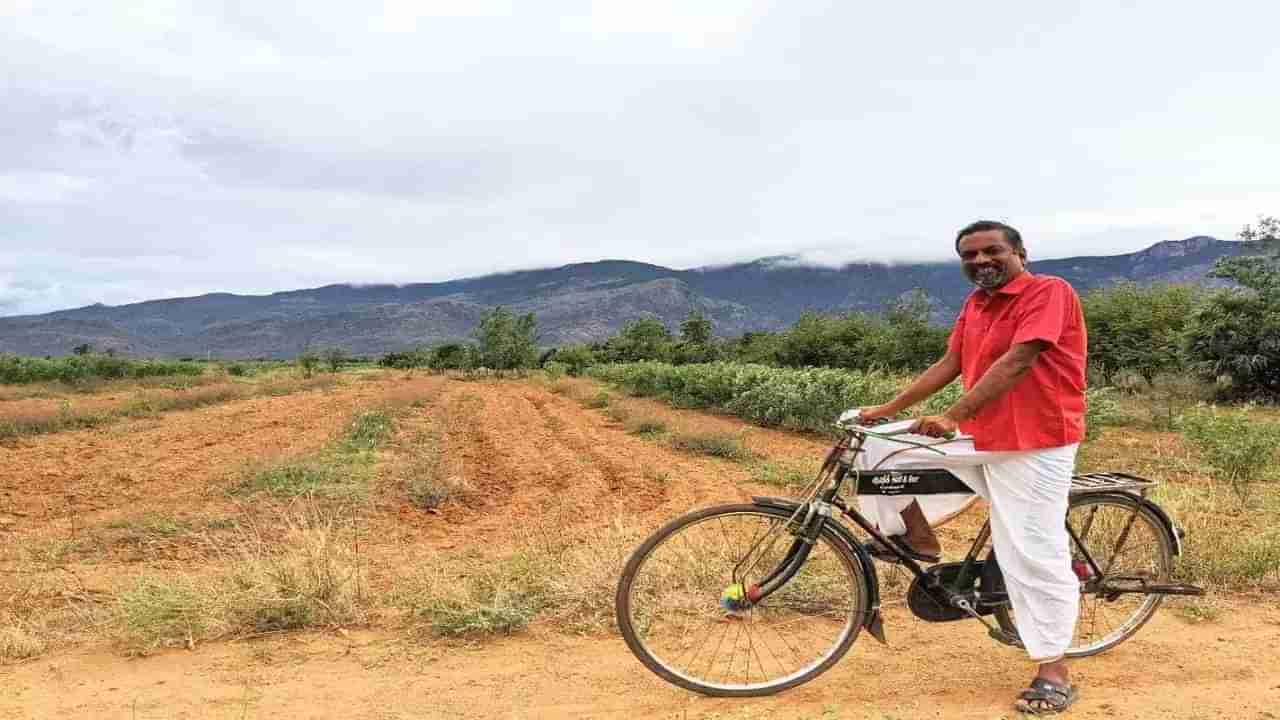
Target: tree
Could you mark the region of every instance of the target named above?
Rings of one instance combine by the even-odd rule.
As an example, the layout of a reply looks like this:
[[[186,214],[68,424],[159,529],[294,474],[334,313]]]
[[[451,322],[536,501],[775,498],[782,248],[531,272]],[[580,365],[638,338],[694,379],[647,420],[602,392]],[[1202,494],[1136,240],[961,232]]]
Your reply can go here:
[[[1262,256],[1223,258],[1216,263],[1211,275],[1235,281],[1240,287],[1217,292],[1198,307],[1189,319],[1186,337],[1186,351],[1198,372],[1210,378],[1226,378],[1230,380],[1230,395],[1280,397],[1280,252],[1280,219],[1260,216],[1257,227],[1246,225],[1239,235],[1240,239],[1260,242],[1265,252]]]
[[[708,345],[712,338],[713,325],[711,321],[705,317],[702,311],[694,309],[690,311],[680,326],[682,341],[687,344]]]
[[[883,328],[873,339],[874,354],[873,365],[911,371],[922,370],[936,361],[945,354],[950,332],[948,328],[933,326],[929,324],[930,308],[929,297],[924,290],[917,288],[905,294],[892,303],[887,309]]]
[[[536,320],[532,313],[517,317],[504,307],[499,306],[483,315],[475,332],[478,343],[480,365],[499,371],[530,368],[537,362],[536,333],[537,329]]]
[[[344,365],[350,361],[350,357],[345,349],[338,347],[334,347],[326,350],[323,354],[323,358],[325,362],[329,367],[330,371],[335,373],[340,371]]]
[[[583,374],[587,368],[597,361],[595,353],[587,346],[579,344],[567,346],[557,349],[549,360],[565,364],[567,374],[577,377]]]
[[[665,325],[658,318],[642,318],[627,323],[619,334],[606,341],[605,354],[609,361],[618,362],[632,362],[646,360],[665,360],[670,356],[671,336]]]
[[[1092,367],[1101,373],[1104,383],[1110,384],[1116,372],[1127,369],[1137,372],[1151,385],[1156,375],[1163,372],[1175,372],[1184,368],[1183,335],[1187,321],[1198,299],[1196,290],[1189,286],[1168,284],[1143,286],[1130,282],[1122,282],[1107,288],[1095,289],[1081,298],[1088,332],[1089,360]]]

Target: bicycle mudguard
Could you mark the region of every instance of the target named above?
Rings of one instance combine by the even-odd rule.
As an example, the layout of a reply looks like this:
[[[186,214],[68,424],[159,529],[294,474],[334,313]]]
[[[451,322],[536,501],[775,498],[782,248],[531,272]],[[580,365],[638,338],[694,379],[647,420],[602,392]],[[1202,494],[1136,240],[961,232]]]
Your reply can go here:
[[[834,518],[827,525],[845,544],[847,549],[859,562],[868,582],[868,608],[863,626],[873,637],[883,644],[887,644],[881,617],[878,578],[871,557],[844,524]],[[793,499],[765,496],[752,496],[752,502],[757,505],[793,511],[801,504]]]
[[[1121,498],[1134,501],[1152,511],[1162,524],[1172,541],[1173,554],[1175,557],[1181,555],[1183,532],[1177,527],[1164,509],[1149,498],[1129,492],[1117,491],[1113,492],[1090,492],[1087,496],[1107,496],[1115,498]]]

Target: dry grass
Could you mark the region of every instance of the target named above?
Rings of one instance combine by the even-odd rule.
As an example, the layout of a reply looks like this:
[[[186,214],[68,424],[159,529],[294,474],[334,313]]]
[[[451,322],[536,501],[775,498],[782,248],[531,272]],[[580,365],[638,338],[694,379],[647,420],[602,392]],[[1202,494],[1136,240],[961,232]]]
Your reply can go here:
[[[127,652],[142,655],[163,647],[186,647],[224,637],[253,635],[320,626],[338,626],[363,621],[366,611],[361,593],[359,558],[355,552],[355,526],[349,512],[306,501],[288,508],[280,517],[283,529],[250,522],[237,531],[237,539],[216,574],[152,573],[141,576],[133,585],[119,594],[111,608],[109,630]]]
[[[608,407],[613,397],[606,391],[600,391],[591,397],[583,401],[584,406],[590,409],[602,409]]]
[[[626,558],[642,538],[643,530],[626,522],[621,512],[604,528],[566,530],[568,508],[547,511],[539,522],[521,526],[515,550],[495,559],[476,553],[447,560],[441,557],[424,564],[425,570],[401,582],[393,596],[395,605],[407,611],[412,622],[424,628],[430,635],[443,637],[501,635],[518,632],[536,620],[570,632],[591,633],[612,629],[613,617],[612,593]]]
[[[128,419],[155,418],[169,412],[190,410],[263,396],[282,396],[295,393],[334,387],[340,381],[331,377],[319,377],[307,380],[290,378],[274,379],[254,384],[217,385],[181,391],[175,394],[157,395],[144,394],[122,405],[106,409],[76,410],[70,401],[64,399],[57,410],[21,413],[11,412],[0,416],[0,441],[23,437],[94,428]],[[132,381],[132,389],[143,387],[142,381]]]
[[[666,440],[670,447],[686,452],[720,458],[736,462],[749,462],[757,457],[745,445],[741,437],[732,433],[716,432],[678,432],[673,434]]]
[[[11,625],[0,626],[0,662],[21,660],[39,656],[44,653],[47,647],[46,642],[41,638],[31,633],[28,629],[21,625],[15,624]]]
[[[647,416],[634,417],[627,421],[625,426],[628,433],[639,436],[652,439],[660,436],[667,432],[667,425],[665,421],[655,416]]]
[[[1097,440],[1084,446],[1077,461],[1077,471],[1122,470],[1160,482],[1151,497],[1184,529],[1183,552],[1176,569],[1179,580],[1205,585],[1211,593],[1232,592],[1273,592],[1280,589],[1280,530],[1274,520],[1280,516],[1280,486],[1273,482],[1256,486],[1247,505],[1242,503],[1226,481],[1218,480],[1193,446],[1176,433],[1132,427],[1108,428]]]

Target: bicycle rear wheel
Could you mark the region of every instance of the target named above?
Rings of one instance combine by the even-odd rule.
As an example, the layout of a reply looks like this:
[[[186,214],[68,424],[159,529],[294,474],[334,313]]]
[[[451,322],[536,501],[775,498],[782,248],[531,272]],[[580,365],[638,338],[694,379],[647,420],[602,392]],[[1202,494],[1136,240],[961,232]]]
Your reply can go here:
[[[1103,575],[1097,577],[1086,560],[1079,544],[1072,540],[1072,564],[1081,580],[1080,610],[1072,642],[1064,655],[1074,658],[1095,655],[1110,649],[1132,636],[1150,619],[1162,602],[1164,595],[1135,593],[1111,595],[1103,591],[1102,581],[1107,578],[1123,577],[1157,584],[1170,583],[1173,567],[1173,542],[1162,520],[1136,499],[1122,494],[1086,494],[1073,497],[1069,505],[1067,523]],[[1002,629],[1009,633],[1017,633],[1012,608],[1004,605],[994,612]]]
[[[673,684],[708,695],[741,697],[771,694],[804,683],[827,670],[842,657],[857,637],[867,610],[869,584],[859,562],[833,530],[824,528],[802,567],[785,585],[752,607],[731,613],[720,605],[723,594],[740,581],[746,588],[779,565],[796,538],[784,529],[790,514],[787,510],[752,505],[731,505],[708,508],[682,516],[662,527],[636,550],[625,566],[616,594],[617,625],[631,650],[646,667]]]

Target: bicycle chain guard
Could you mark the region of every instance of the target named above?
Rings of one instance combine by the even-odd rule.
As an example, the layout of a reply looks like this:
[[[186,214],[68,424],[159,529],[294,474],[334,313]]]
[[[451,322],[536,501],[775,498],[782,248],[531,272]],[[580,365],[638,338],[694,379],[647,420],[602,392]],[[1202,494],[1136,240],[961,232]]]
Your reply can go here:
[[[926,569],[924,579],[918,577],[912,581],[907,594],[908,607],[916,617],[929,622],[948,622],[971,617],[969,613],[952,603],[952,598],[942,586],[970,598],[978,615],[990,615],[994,610],[994,604],[975,601],[990,594],[1003,593],[1003,582],[997,579],[999,571],[992,555],[989,561],[978,560],[973,563],[972,587],[958,589],[954,587],[963,563],[959,562],[938,564]],[[934,584],[935,579],[941,586]]]

